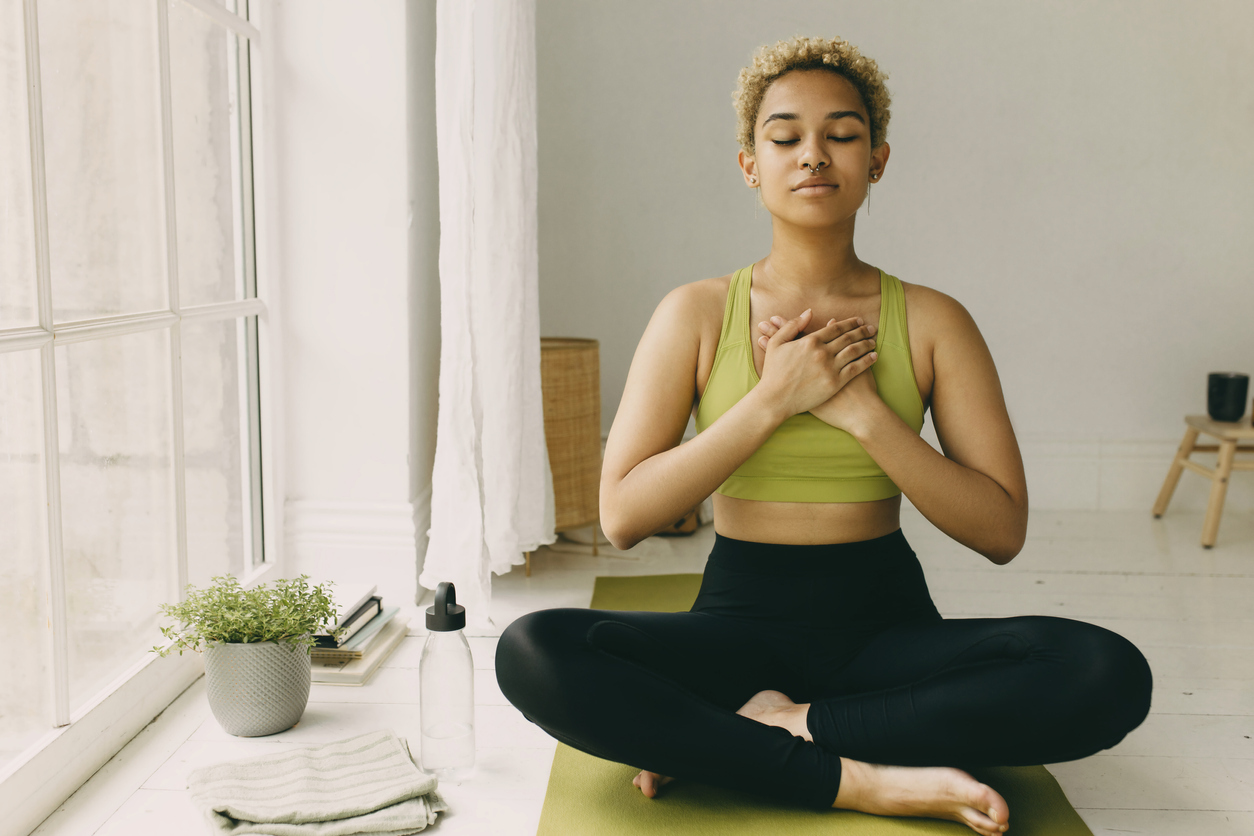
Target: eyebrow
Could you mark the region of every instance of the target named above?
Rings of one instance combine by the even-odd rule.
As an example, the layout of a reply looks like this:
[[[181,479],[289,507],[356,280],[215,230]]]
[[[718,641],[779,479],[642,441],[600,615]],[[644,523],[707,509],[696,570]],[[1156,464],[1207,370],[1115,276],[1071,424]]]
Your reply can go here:
[[[826,115],[825,120],[835,120],[848,117],[852,117],[865,124],[865,121],[859,112],[846,110],[844,111],[835,111]],[[783,120],[796,120],[800,118],[798,114],[794,113],[775,113],[768,117],[763,123],[763,128],[767,124],[776,119]]]

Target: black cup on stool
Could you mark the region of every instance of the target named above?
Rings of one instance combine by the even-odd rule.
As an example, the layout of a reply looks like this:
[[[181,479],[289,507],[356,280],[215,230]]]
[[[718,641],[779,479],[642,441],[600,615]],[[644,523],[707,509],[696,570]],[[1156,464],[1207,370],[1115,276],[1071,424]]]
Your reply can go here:
[[[1215,421],[1232,422],[1238,421],[1244,416],[1245,404],[1249,386],[1249,375],[1233,372],[1218,372],[1208,374],[1207,400],[1209,416]]]

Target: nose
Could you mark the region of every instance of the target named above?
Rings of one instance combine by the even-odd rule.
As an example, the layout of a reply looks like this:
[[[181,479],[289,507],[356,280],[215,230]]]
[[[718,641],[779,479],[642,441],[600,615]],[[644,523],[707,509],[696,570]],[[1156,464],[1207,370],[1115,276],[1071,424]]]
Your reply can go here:
[[[804,148],[800,158],[801,167],[807,171],[816,172],[826,165],[830,165],[830,161],[819,144],[811,143]]]
[[[802,169],[808,172],[817,172],[823,167],[832,165],[828,149],[825,145],[825,131],[806,131],[796,147],[799,152],[799,162]]]

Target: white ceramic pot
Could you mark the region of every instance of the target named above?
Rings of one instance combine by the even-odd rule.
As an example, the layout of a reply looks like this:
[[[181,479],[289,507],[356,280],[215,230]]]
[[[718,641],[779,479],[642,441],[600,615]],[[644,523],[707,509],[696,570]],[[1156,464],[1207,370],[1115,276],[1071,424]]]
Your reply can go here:
[[[233,735],[251,737],[274,734],[290,728],[300,719],[307,704],[311,685],[311,660],[308,648],[288,643],[261,642],[257,643],[226,643],[207,648],[205,657],[207,694],[210,708],[223,729]]]

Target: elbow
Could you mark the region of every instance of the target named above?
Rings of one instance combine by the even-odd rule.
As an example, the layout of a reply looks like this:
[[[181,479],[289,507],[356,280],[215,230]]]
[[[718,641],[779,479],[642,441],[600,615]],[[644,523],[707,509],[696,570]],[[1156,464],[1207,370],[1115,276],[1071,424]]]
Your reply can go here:
[[[1025,507],[1023,513],[1017,517],[1014,524],[1004,533],[999,542],[980,552],[994,564],[1001,565],[1007,564],[1022,551],[1026,541],[1027,519]]]
[[[609,525],[603,520],[602,523],[602,530],[611,546],[617,550],[622,551],[626,551],[630,549],[639,542],[639,538],[633,537],[624,531]]]
[[[628,523],[618,511],[618,503],[609,500],[610,494],[602,485],[600,493],[599,506],[600,526],[611,546],[620,551],[629,550],[643,538],[636,536],[630,529]]]
[[[1017,546],[999,548],[983,551],[982,553],[989,561],[997,565],[1007,565],[1021,551],[1022,545]]]

